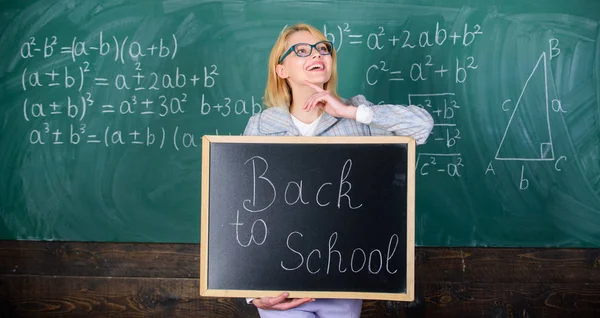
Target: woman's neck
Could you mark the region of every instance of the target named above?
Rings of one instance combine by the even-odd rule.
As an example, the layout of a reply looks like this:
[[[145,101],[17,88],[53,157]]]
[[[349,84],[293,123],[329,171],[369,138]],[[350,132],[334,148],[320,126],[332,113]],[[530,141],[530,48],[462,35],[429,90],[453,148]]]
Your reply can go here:
[[[312,110],[307,112],[303,108],[304,105],[309,98],[316,93],[313,89],[305,85],[298,87],[292,87],[292,103],[290,106],[290,113],[299,120],[303,122],[308,124],[313,122],[320,117],[323,111],[321,108],[317,107]]]

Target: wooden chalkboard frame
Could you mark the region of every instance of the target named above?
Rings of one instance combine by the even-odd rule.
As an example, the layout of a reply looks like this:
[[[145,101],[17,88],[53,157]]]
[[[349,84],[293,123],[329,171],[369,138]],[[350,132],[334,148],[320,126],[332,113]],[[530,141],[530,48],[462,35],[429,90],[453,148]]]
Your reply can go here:
[[[202,147],[202,177],[200,230],[200,295],[210,297],[271,297],[279,295],[283,291],[269,290],[234,290],[208,289],[208,263],[209,215],[209,203],[210,149],[211,143],[245,143],[268,144],[403,144],[407,146],[407,189],[406,270],[406,291],[402,293],[318,291],[287,291],[290,298],[301,298],[305,297],[320,298],[366,299],[377,300],[414,301],[414,262],[415,216],[414,212],[415,202],[415,174],[416,142],[412,137],[396,136],[324,137],[294,137],[290,136],[280,137],[254,136],[208,136],[203,136]]]

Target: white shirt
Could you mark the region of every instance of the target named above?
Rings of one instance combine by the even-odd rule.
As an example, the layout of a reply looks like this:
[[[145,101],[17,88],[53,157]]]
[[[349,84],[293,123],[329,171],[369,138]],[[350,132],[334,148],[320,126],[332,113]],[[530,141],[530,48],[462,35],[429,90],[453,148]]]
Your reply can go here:
[[[293,122],[296,127],[302,136],[314,136],[315,131],[318,124],[323,115],[320,116],[315,120],[311,123],[307,124],[301,121],[294,116],[290,114]]]

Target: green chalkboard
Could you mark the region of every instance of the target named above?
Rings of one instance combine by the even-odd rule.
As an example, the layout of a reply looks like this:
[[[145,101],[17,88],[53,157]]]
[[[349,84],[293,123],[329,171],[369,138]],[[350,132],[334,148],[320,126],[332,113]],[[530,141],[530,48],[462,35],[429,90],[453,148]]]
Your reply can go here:
[[[362,94],[375,103],[417,104],[432,112],[436,125],[426,145],[417,147],[416,244],[431,246],[556,246],[579,247],[600,246],[600,77],[600,3],[593,1],[452,0],[354,1],[190,1],[186,0],[0,1],[0,239],[162,242],[199,242],[201,135],[241,134],[250,115],[261,110],[268,53],[283,26],[305,21],[324,31],[339,52],[340,94],[345,97]]]

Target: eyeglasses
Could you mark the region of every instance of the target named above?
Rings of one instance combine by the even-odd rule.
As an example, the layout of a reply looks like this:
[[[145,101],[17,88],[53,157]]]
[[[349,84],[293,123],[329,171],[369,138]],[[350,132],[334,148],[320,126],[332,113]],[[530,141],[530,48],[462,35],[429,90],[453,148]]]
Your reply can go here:
[[[305,43],[298,43],[290,47],[283,55],[279,60],[280,64],[292,51],[299,57],[309,57],[312,53],[312,48],[316,48],[318,52],[322,55],[329,55],[332,53],[333,49],[332,43],[328,41],[320,41],[313,45]]]

